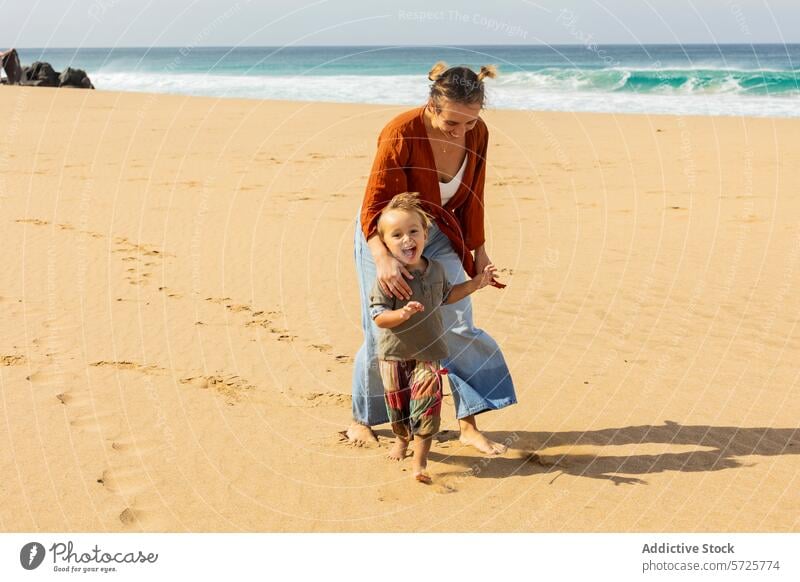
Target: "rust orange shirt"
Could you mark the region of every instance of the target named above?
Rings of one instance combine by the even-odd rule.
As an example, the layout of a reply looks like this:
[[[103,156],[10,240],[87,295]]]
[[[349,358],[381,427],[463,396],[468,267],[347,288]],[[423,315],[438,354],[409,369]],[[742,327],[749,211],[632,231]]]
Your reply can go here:
[[[378,139],[378,147],[361,206],[361,223],[364,235],[368,239],[375,234],[379,213],[394,195],[404,192],[418,192],[425,208],[435,219],[438,227],[449,239],[464,265],[465,271],[473,278],[476,274],[472,251],[484,244],[484,186],[486,174],[486,156],[488,144],[488,128],[480,117],[475,126],[464,135],[467,160],[461,184],[456,192],[446,205],[441,205],[438,174],[433,151],[426,132],[423,106],[400,114],[385,126]],[[505,287],[495,281],[494,286]]]

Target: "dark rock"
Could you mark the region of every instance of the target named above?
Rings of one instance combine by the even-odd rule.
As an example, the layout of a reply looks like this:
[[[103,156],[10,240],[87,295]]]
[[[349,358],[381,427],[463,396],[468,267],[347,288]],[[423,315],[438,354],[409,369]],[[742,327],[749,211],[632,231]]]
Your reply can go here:
[[[94,87],[91,82],[85,71],[80,69],[68,68],[59,75],[59,87],[72,87],[94,89]]]
[[[21,81],[22,75],[22,69],[16,49],[11,49],[4,52],[0,52],[0,68],[6,71],[7,79],[6,83],[13,85],[17,84]]]
[[[36,61],[30,67],[23,67],[22,85],[28,85],[52,87],[57,87],[59,83],[58,75],[49,63]]]

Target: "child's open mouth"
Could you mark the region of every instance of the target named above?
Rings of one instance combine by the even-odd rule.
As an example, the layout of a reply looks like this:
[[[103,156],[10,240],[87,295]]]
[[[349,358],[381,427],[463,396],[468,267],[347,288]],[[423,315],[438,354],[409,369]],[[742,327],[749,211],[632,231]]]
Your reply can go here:
[[[404,257],[408,260],[412,260],[415,255],[417,249],[416,245],[414,245],[409,247],[405,248],[402,249],[402,253]]]

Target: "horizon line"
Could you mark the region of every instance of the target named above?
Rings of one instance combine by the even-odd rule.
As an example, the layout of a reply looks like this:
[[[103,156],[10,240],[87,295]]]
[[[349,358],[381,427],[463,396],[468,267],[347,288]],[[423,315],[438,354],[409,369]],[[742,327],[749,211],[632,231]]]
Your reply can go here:
[[[84,49],[144,49],[167,48],[181,49],[189,47],[193,49],[212,48],[265,48],[269,49],[310,48],[464,48],[487,47],[519,48],[542,47],[587,47],[587,43],[553,43],[519,44],[409,44],[405,45],[395,44],[348,44],[282,45],[199,45],[147,45],[103,46],[98,45],[68,46],[13,46],[18,50],[52,50],[71,49],[75,50]],[[632,46],[651,47],[655,46],[682,47],[701,46],[705,47],[736,46],[779,46],[783,47],[800,46],[800,42],[714,42],[704,43],[700,42],[680,43],[622,43],[618,42],[606,43],[591,43],[591,46],[606,47],[619,46],[634,47]]]

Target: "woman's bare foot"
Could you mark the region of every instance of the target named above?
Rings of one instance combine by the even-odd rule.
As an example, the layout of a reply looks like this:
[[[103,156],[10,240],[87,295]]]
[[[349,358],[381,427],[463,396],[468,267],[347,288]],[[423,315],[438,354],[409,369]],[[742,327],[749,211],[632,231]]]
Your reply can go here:
[[[474,415],[459,420],[459,423],[461,431],[459,440],[462,444],[476,448],[479,451],[488,455],[503,455],[507,450],[507,446],[489,439],[481,432],[477,428]]]
[[[409,442],[406,440],[396,437],[394,443],[388,454],[388,458],[396,461],[400,461],[405,459]]]
[[[353,422],[344,433],[344,435],[351,444],[360,445],[371,443],[377,444],[377,437],[369,426],[354,422]]]
[[[491,440],[478,431],[478,432],[467,434],[462,433],[459,440],[462,444],[476,448],[479,451],[488,455],[502,455],[507,451],[507,447],[504,445]]]

